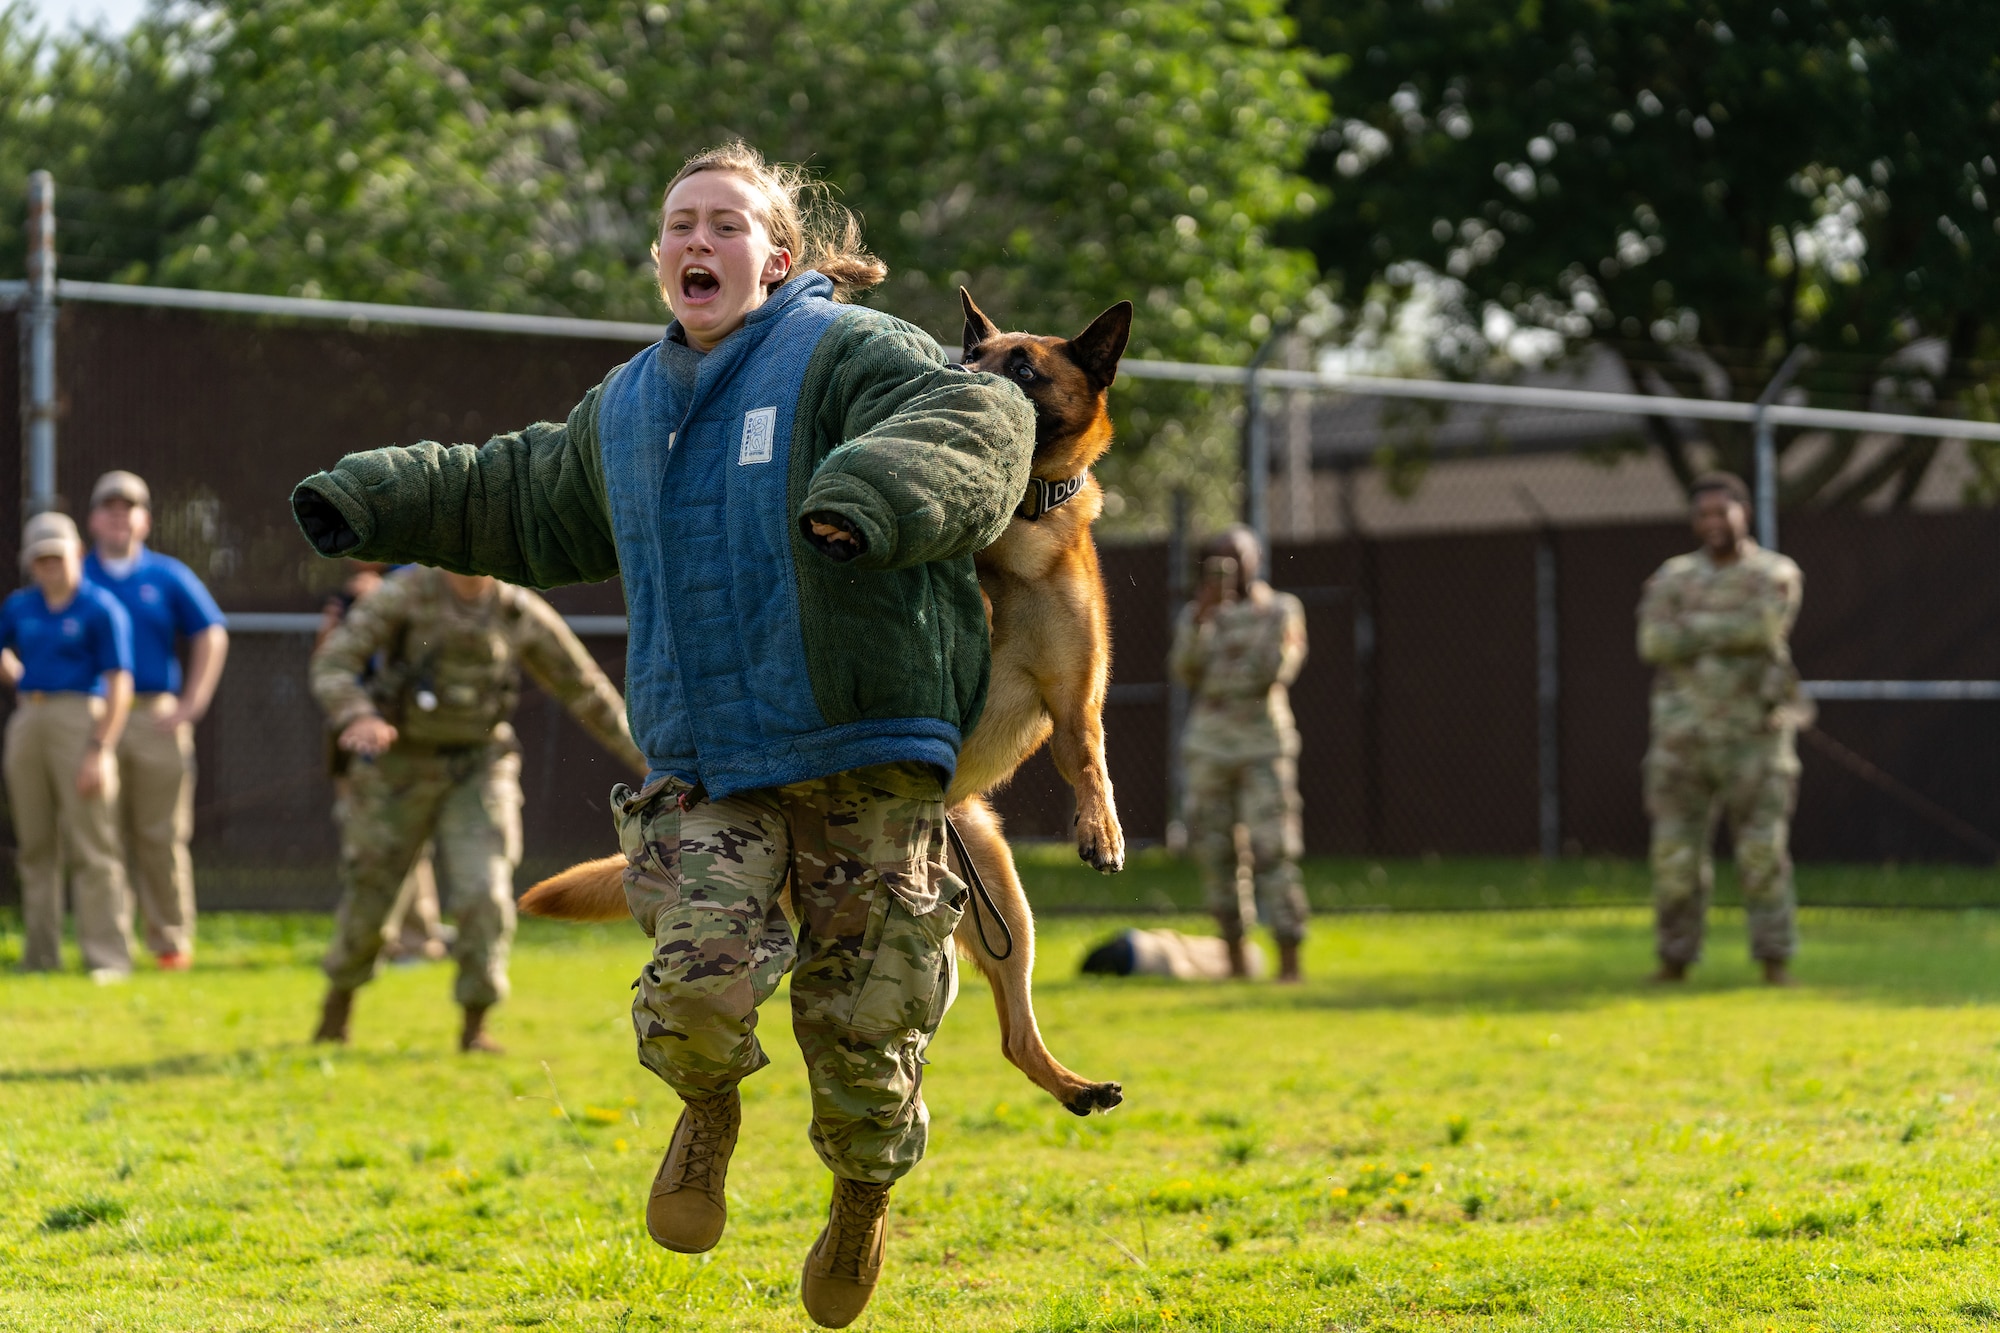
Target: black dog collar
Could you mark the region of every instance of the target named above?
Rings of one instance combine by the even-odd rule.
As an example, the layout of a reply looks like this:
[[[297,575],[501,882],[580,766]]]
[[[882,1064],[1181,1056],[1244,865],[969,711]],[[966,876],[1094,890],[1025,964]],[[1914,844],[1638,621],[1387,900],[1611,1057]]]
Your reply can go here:
[[[1031,477],[1028,493],[1016,510],[1018,516],[1029,521],[1036,521],[1079,494],[1090,474],[1087,470],[1074,476],[1050,482]]]

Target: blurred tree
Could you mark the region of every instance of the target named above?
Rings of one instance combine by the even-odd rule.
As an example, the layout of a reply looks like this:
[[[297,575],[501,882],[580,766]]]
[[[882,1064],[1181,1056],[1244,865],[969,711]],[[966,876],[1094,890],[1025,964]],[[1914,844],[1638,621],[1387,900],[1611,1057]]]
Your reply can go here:
[[[1991,418],[1996,309],[2000,307],[2000,8],[1980,0],[1778,0],[1778,5],[1688,0],[1292,0],[1302,42],[1351,62],[1339,88],[1342,114],[1320,135],[1307,171],[1332,192],[1325,208],[1298,230],[1354,301],[1376,301],[1364,325],[1382,328],[1412,298],[1433,307],[1428,356],[1449,373],[1470,373],[1508,346],[1608,347],[1623,356],[1643,390],[1685,396],[1755,398],[1789,348],[1803,343],[1820,354],[1800,380],[1816,400],[1906,412],[1951,407]],[[1938,442],[1912,438],[1868,458],[1854,437],[1823,437],[1786,467],[1785,500],[1846,503],[1880,493],[1901,504],[1915,494]],[[1748,472],[1749,432],[1709,428],[1722,465]],[[1656,437],[1683,480],[1693,466],[1684,436],[1660,418]],[[1986,452],[1986,491],[2000,490],[2000,469]]]
[[[859,213],[893,277],[871,300],[956,341],[961,282],[1005,325],[1069,334],[1118,298],[1140,304],[1132,353],[1239,362],[1313,287],[1311,257],[1270,244],[1270,227],[1317,204],[1294,167],[1325,115],[1312,56],[1294,46],[1278,0],[1124,0],[1106,5],[1010,0],[965,7],[926,0],[598,0],[547,8],[490,0],[220,0],[187,22],[208,34],[201,94],[213,107],[187,192],[208,205],[175,239],[157,272],[168,282],[214,288],[645,319],[659,317],[648,255],[662,186],[685,155],[733,134],[820,172]],[[1135,503],[1127,521],[1156,521],[1174,484],[1199,476],[1222,508],[1234,459],[1226,416],[1234,400],[1155,384],[1119,392],[1122,440],[1105,477]]]
[[[70,278],[143,282],[154,275],[163,252],[182,229],[207,211],[187,180],[210,109],[197,86],[203,62],[200,28],[155,10],[121,38],[96,29],[50,37],[38,29],[26,5],[0,6],[0,124],[0,197],[15,202],[0,210],[0,273],[20,274],[24,265],[24,194],[29,171],[47,168],[57,179],[59,267]]]

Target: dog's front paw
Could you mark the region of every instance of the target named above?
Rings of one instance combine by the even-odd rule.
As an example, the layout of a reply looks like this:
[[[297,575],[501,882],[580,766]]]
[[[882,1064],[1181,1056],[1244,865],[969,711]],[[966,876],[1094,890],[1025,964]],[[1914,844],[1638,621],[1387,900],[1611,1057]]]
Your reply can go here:
[[[1109,1111],[1122,1103],[1122,1085],[1116,1082],[1104,1082],[1087,1086],[1065,1103],[1066,1108],[1076,1115],[1082,1116]]]
[[[1077,826],[1079,858],[1102,873],[1109,874],[1116,873],[1123,868],[1125,853],[1122,831],[1114,817],[1106,814],[1088,819],[1079,815]]]

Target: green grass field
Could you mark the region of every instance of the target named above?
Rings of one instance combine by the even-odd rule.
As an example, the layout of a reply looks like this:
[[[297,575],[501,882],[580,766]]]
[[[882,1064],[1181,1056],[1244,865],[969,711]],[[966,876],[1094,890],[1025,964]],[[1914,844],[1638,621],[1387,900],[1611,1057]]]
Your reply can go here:
[[[932,1156],[896,1193],[888,1276],[861,1328],[946,1330],[1417,1329],[1980,1329],[2000,1326],[2000,970],[2000,915],[1807,910],[1797,991],[1754,987],[1736,913],[1719,913],[1711,959],[1685,991],[1649,990],[1645,913],[1612,907],[1515,913],[1349,914],[1317,923],[1303,989],[1075,979],[1075,961],[1114,921],[1054,917],[1042,931],[1039,1009],[1053,1049],[1081,1073],[1124,1080],[1128,1102],[1110,1116],[1074,1119],[1002,1063],[984,985],[970,980],[932,1051]],[[495,1025],[506,1057],[453,1055],[446,967],[394,969],[361,997],[352,1050],[309,1048],[323,918],[211,918],[198,971],[98,989],[79,977],[0,978],[0,1329],[799,1329],[796,1269],[822,1218],[827,1182],[805,1139],[806,1093],[780,998],[766,1013],[774,1066],[748,1082],[728,1237],[709,1257],[674,1257],[645,1240],[641,1202],[678,1104],[632,1060],[626,988],[645,950],[635,929],[528,926],[515,959],[515,997]],[[18,955],[18,923],[6,923],[0,963]]]

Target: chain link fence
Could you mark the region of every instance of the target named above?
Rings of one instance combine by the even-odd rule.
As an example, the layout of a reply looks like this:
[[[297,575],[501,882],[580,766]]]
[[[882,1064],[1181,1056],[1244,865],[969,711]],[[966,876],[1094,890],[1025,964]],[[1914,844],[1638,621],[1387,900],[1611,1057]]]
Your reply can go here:
[[[1347,403],[1301,397],[1274,422],[1272,581],[1305,601],[1312,652],[1292,698],[1306,746],[1300,770],[1309,849],[1369,855],[1642,855],[1646,833],[1638,786],[1649,678],[1633,652],[1633,613],[1642,579],[1666,557],[1689,547],[1679,489],[1657,455],[1632,451],[1631,422],[1546,412],[1541,421],[1429,419],[1429,453],[1362,449],[1386,429]],[[339,574],[299,541],[285,500],[294,481],[351,450],[428,438],[455,442],[563,414],[633,348],[628,341],[283,321],[235,315],[69,303],[60,308],[58,491],[74,503],[102,470],[124,466],[147,476],[157,497],[156,546],[189,561],[231,613],[315,613]],[[2000,677],[2000,516],[1938,504],[1913,511],[1787,514],[1784,543],[1808,575],[1795,656],[1809,677],[1915,679]],[[197,851],[206,905],[323,906],[333,898],[331,801],[320,718],[304,690],[309,634],[239,630],[217,706],[201,727]],[[2000,823],[2000,703],[1825,703],[1821,743],[1809,743],[1795,842],[1802,859],[1993,860]],[[1196,532],[1178,541],[1102,544],[1114,629],[1114,676],[1105,722],[1111,774],[1129,838],[1161,841],[1175,812],[1167,647]],[[604,800],[618,770],[550,701],[530,692],[520,712],[531,865],[601,854],[611,843]],[[1070,797],[1044,754],[1033,760],[999,800],[1017,838],[1067,838]],[[623,614],[614,584],[557,591],[551,600],[573,617]],[[0,376],[0,460],[22,457],[16,384]],[[586,640],[616,680],[622,678],[623,639],[600,633]],[[0,505],[19,513],[22,468],[0,462]],[[14,321],[0,319],[0,357],[20,349]],[[13,562],[17,533],[0,528],[0,558]]]

